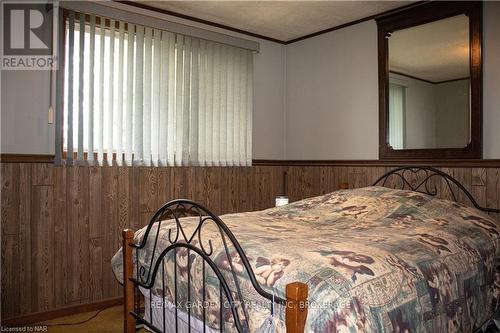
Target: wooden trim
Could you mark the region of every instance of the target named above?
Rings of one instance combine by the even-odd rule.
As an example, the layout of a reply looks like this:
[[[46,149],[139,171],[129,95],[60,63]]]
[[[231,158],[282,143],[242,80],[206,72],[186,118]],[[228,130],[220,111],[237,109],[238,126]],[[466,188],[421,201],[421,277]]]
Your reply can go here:
[[[482,45],[481,37],[482,31],[482,2],[466,1],[452,1],[448,2],[430,2],[415,8],[379,18],[377,19],[378,33],[378,61],[379,83],[379,159],[395,160],[399,159],[403,160],[450,159],[481,159],[482,155],[482,57],[481,53]],[[462,148],[409,149],[397,150],[390,146],[389,142],[388,129],[389,122],[388,118],[389,80],[388,47],[388,41],[387,36],[392,32],[414,26],[431,22],[460,14],[468,15],[470,20],[470,89],[471,93],[470,114],[470,142],[466,147]]]
[[[114,306],[117,306],[123,303],[123,297],[116,297],[97,302],[77,305],[57,309],[48,311],[35,313],[27,315],[12,318],[2,319],[2,326],[18,327],[34,323],[37,323],[61,317],[82,313],[94,311],[103,309]]]
[[[420,165],[446,167],[469,167],[496,168],[500,168],[500,159],[448,159],[434,160],[426,159],[388,160],[284,160],[262,159],[254,159],[251,166],[389,166]],[[1,154],[1,163],[54,163],[54,155],[40,155],[18,154]]]
[[[215,27],[257,38],[281,44],[286,44],[286,42],[281,40],[251,32],[240,29],[206,20],[183,14],[174,12],[167,10],[150,6],[142,3],[133,1],[113,0],[113,1],[127,5],[156,12],[163,14],[172,16]]]
[[[4,154],[1,154],[0,161],[0,162],[5,163],[53,163],[54,161],[54,155],[31,154],[13,154],[8,153]]]
[[[452,79],[439,81],[432,83],[435,84],[440,84],[453,82],[466,80],[470,80],[470,77],[464,77],[460,78]]]
[[[304,331],[306,321],[308,312],[307,307],[308,285],[300,282],[294,282],[286,285],[286,319],[285,317],[286,325],[286,333],[303,333]]]
[[[467,167],[490,168],[500,168],[500,159],[489,159],[483,160],[469,159],[447,159],[437,160],[425,159],[421,160],[417,159],[413,160],[410,159],[406,160],[275,160],[255,159],[252,164],[254,166],[363,166],[367,167],[388,166],[407,166],[416,165],[440,167],[455,167],[460,168]]]
[[[389,69],[389,73],[390,73],[406,77],[412,79],[416,80],[435,85],[439,84],[452,82],[465,80],[469,80],[471,78],[469,77],[464,77],[452,79],[445,80],[439,81],[432,81],[421,78],[407,74],[401,72],[390,70]]]
[[[300,37],[284,42],[284,44],[290,44],[307,39],[331,32],[337,30],[361,23],[381,17],[392,14],[418,6],[428,2],[429,1],[419,1],[414,3],[403,6],[383,12],[378,14],[372,15],[353,21],[326,29],[322,30]]]
[[[215,27],[257,38],[281,44],[286,45],[323,34],[344,28],[387,15],[420,5],[429,1],[420,1],[380,13],[349,22],[343,24],[319,31],[286,41],[266,36],[214,22],[183,14],[171,11],[150,6],[140,2],[123,0],[113,0],[113,1],[127,5],[149,10],[168,15]]]
[[[435,82],[428,80],[424,79],[414,76],[400,72],[391,70],[389,70],[389,74],[390,73],[406,77],[412,79],[420,81],[431,84],[436,84]]]

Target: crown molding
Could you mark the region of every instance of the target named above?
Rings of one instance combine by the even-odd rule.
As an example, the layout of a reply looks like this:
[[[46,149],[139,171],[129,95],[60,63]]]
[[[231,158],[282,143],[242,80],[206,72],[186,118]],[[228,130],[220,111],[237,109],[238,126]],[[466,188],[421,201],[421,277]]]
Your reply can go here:
[[[281,44],[285,44],[286,42],[281,40],[251,32],[240,29],[222,24],[179,13],[159,8],[154,7],[144,4],[140,2],[123,0],[112,0],[115,2],[143,9],[152,11],[171,16],[176,17],[203,24],[215,27],[257,38]]]
[[[140,2],[127,0],[113,0],[113,1],[138,8],[146,9],[167,15],[180,18],[226,30],[261,39],[284,45],[290,44],[341,29],[367,21],[375,19],[409,9],[430,1],[419,1],[373,15],[322,30],[289,40],[281,40],[263,35],[218,23],[183,14],[147,5]]]

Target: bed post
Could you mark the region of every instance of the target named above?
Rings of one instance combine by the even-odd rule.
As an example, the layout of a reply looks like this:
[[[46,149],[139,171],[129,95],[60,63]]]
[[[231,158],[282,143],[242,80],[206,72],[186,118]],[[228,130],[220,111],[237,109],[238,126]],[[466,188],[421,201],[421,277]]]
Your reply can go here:
[[[126,229],[122,231],[123,242],[122,246],[123,252],[123,273],[124,295],[124,333],[135,333],[135,318],[130,314],[134,309],[134,286],[132,281],[129,279],[133,277],[133,270],[132,247],[128,245],[133,242],[134,235],[134,231],[130,229]]]
[[[286,285],[286,329],[287,333],[303,333],[307,316],[307,304],[308,288],[307,284],[299,282],[294,282]]]

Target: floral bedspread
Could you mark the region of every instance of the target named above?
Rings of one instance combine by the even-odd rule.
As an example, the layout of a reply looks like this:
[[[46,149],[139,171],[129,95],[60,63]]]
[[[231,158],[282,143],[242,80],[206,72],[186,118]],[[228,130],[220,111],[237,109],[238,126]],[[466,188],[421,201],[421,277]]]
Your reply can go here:
[[[252,265],[258,281],[263,288],[283,297],[286,284],[295,281],[308,283],[310,305],[305,332],[469,332],[482,325],[495,311],[499,294],[499,277],[495,275],[496,261],[500,254],[498,222],[476,209],[411,191],[393,190],[382,187],[369,187],[353,190],[339,191],[263,211],[225,215],[221,217],[239,241]],[[240,316],[246,319],[251,332],[256,331],[269,313],[269,302],[265,302],[253,289],[242,267],[239,257],[233,253],[228,257],[223,249],[215,228],[206,227],[203,239],[212,239],[214,251],[211,257],[223,269],[232,265],[238,273],[238,282],[246,305],[239,308]],[[178,248],[177,270],[179,279],[184,279],[178,291],[179,297],[185,297],[187,290],[187,266],[192,267],[192,280],[189,287],[191,300],[202,299],[201,259]],[[205,315],[209,326],[218,329],[218,282],[210,272],[206,272],[206,291]],[[164,263],[166,292],[159,287],[153,288],[153,293],[173,302],[173,272],[172,255]],[[159,248],[169,246],[168,229],[173,228],[170,222],[160,228]],[[111,260],[116,277],[121,280],[122,259],[120,250]],[[148,267],[151,257],[159,255],[146,250],[139,254],[139,262]],[[203,309],[190,305],[183,308],[201,319]],[[231,314],[227,308],[222,317],[226,322],[225,331],[231,331]],[[136,232],[135,241],[142,239],[145,229]],[[283,311],[276,309],[277,315],[283,320]],[[233,283],[230,288],[236,292],[237,286]],[[152,241],[145,248],[153,248]],[[162,285],[158,278],[155,286]],[[187,229],[190,221],[185,219]]]

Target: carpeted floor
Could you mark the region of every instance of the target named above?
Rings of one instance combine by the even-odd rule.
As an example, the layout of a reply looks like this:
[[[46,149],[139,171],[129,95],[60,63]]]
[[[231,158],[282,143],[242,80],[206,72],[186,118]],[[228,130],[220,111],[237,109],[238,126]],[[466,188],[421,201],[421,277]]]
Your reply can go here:
[[[86,321],[88,319],[94,316],[98,311],[79,314],[55,319],[34,325],[35,326],[42,326],[47,325],[47,331],[51,333],[65,333],[69,332],[74,333],[119,333],[123,332],[123,306],[114,306],[106,309],[100,312],[96,317]],[[144,333],[148,331],[143,329],[136,331]],[[75,325],[69,325],[67,324],[82,323]]]

